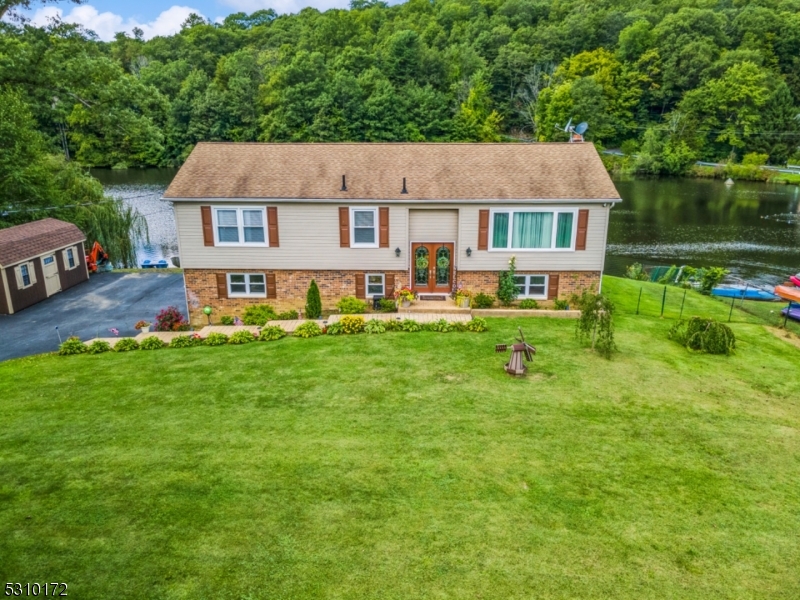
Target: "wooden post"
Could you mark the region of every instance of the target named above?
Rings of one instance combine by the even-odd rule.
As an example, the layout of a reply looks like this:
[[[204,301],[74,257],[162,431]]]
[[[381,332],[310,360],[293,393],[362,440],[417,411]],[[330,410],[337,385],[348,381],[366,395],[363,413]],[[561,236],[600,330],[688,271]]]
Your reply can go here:
[[[667,287],[665,284],[662,298],[661,315],[659,316],[663,317],[665,305],[666,296],[667,292]]]
[[[636,315],[640,314],[639,313],[639,310],[640,304],[643,288],[640,288],[640,292],[637,303]]]
[[[681,306],[679,320],[683,319],[682,318],[682,314],[684,307],[686,297],[688,290],[685,290]]]

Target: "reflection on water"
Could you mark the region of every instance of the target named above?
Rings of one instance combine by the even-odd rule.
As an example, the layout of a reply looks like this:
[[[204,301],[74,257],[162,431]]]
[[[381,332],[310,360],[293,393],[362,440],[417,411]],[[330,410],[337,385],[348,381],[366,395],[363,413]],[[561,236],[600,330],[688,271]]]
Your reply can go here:
[[[775,284],[800,270],[800,187],[792,185],[772,185],[754,182],[737,182],[730,187],[718,180],[686,179],[625,179],[614,182],[624,201],[611,211],[605,272],[621,276],[629,263],[641,262],[647,266],[679,264],[726,266],[737,276],[763,284]],[[118,170],[97,169],[92,171],[111,195],[120,197],[140,211],[147,220],[150,232],[150,244],[141,246],[137,253],[139,261],[178,258],[177,237],[171,203],[159,200],[177,171],[173,169],[138,169]]]
[[[754,182],[737,182],[730,187],[718,180],[686,179],[615,180],[623,202],[612,210],[609,227],[606,272],[620,276],[628,264],[639,261],[646,265],[690,264],[696,266],[718,265],[727,267],[737,276],[763,284],[775,284],[800,270],[800,188],[793,185],[772,185]]]
[[[137,262],[140,266],[144,260],[148,259],[154,262],[163,258],[167,260],[171,266],[179,265],[177,234],[171,202],[159,200],[176,173],[177,169],[131,169],[121,170],[95,169],[90,172],[103,184],[106,194],[120,198],[137,209],[146,219],[149,232],[149,243],[142,243],[137,249]]]

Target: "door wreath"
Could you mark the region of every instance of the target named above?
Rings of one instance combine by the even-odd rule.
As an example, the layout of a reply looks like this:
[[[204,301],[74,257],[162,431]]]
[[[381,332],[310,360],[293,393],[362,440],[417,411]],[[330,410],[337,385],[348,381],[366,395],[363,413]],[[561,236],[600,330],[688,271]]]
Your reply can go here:
[[[444,269],[448,268],[450,263],[450,259],[445,256],[442,256],[437,259],[437,265],[440,269]]]
[[[416,263],[416,268],[420,270],[423,270],[427,268],[429,263],[428,258],[425,256],[419,256],[416,260],[415,265]]]

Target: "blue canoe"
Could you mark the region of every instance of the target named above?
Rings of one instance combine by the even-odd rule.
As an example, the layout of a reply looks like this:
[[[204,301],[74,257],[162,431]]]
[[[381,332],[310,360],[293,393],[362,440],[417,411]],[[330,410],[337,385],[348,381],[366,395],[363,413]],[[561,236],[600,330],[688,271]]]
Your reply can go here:
[[[778,300],[777,296],[767,291],[752,287],[740,286],[719,286],[712,289],[711,295],[722,297],[752,300],[771,301]]]

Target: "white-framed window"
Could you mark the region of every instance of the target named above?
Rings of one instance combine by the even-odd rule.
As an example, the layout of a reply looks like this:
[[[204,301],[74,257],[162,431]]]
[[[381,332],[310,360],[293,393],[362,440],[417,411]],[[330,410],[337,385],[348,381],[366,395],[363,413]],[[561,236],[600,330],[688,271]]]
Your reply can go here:
[[[350,247],[375,248],[379,247],[378,230],[378,208],[360,208],[350,207],[350,220],[351,224],[350,231],[351,238],[350,243]]]
[[[227,273],[228,297],[266,297],[266,279],[264,273]]]
[[[518,298],[547,299],[548,291],[548,283],[549,275],[525,274],[515,274],[515,283],[517,290]]]
[[[65,263],[68,270],[74,269],[77,265],[76,257],[74,248],[67,248],[65,252],[65,259],[66,257]]]
[[[32,286],[36,283],[36,279],[35,270],[33,262],[27,262],[19,265],[15,268],[15,272],[17,287],[20,290],[28,288]]]
[[[385,275],[373,273],[371,274],[366,274],[365,278],[366,288],[366,297],[385,296]]]
[[[490,250],[541,251],[546,250],[567,251],[574,250],[577,224],[577,209],[498,209],[491,209],[490,234]]]
[[[227,245],[246,246],[267,246],[266,225],[266,207],[214,207],[212,211],[215,241],[215,245],[223,246]]]

